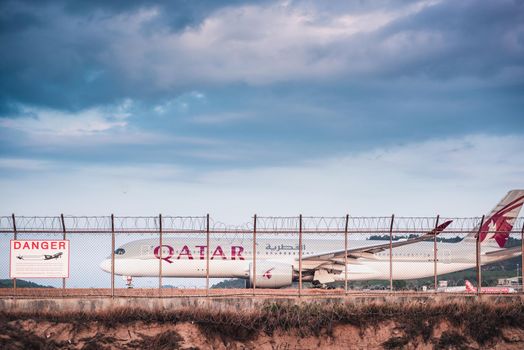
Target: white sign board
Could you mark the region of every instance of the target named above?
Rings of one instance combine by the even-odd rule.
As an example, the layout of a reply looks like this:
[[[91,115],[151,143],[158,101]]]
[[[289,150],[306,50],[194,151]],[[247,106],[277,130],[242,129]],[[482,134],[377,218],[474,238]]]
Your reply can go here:
[[[69,277],[69,240],[11,240],[10,245],[10,278],[65,278]]]

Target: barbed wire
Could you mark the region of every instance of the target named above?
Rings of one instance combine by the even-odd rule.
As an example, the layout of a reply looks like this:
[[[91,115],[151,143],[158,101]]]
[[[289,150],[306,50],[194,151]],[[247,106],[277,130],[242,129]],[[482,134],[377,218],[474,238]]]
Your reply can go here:
[[[62,221],[62,216],[15,216],[13,221],[13,216],[0,216],[0,233],[13,233],[16,225],[16,231],[20,233],[62,233],[65,229],[66,233],[112,233],[112,222],[116,233],[158,233],[160,229],[160,216],[114,216],[113,222],[110,216],[64,216]],[[346,217],[314,216],[302,217],[301,223],[299,216],[287,216],[283,217],[271,216],[269,217],[257,217],[256,227],[257,233],[266,234],[298,234],[301,225],[303,233],[313,233],[322,235],[341,234],[345,233]],[[349,216],[347,220],[348,234],[386,234],[390,232],[392,223],[392,233],[421,234],[431,231],[437,225],[437,217],[391,217],[387,216],[379,217],[358,217]],[[166,233],[205,233],[208,229],[206,216],[162,216],[162,230]],[[209,223],[209,231],[216,235],[240,235],[251,234],[255,228],[253,219],[242,224],[232,225],[210,218]],[[453,233],[461,235],[477,230],[481,221],[481,217],[439,217],[439,224],[452,219],[451,224],[446,228],[445,233]],[[515,220],[511,233],[520,233],[524,225],[524,217],[520,217]]]

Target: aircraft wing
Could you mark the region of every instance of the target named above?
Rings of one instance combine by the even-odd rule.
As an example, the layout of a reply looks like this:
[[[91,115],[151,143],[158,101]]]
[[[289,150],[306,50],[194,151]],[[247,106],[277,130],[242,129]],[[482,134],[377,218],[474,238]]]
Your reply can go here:
[[[371,246],[349,249],[347,251],[348,258],[355,259],[366,257],[370,257],[374,254],[389,249],[391,244],[387,243]],[[453,220],[448,220],[431,231],[419,237],[406,240],[393,242],[391,245],[392,248],[408,245],[432,239],[446,228]],[[319,254],[307,256],[302,258],[303,261],[329,261],[343,263],[340,259],[344,259],[346,250],[338,250],[336,251],[319,253]]]

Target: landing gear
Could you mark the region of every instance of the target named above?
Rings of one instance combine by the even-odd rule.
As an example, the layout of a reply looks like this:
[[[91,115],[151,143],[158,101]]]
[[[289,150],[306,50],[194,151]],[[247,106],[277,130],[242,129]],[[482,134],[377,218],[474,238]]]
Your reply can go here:
[[[313,288],[322,289],[336,289],[334,288],[336,287],[331,284],[322,283],[317,280],[313,280],[312,282],[312,286]]]
[[[327,289],[327,285],[318,281],[319,280],[313,280],[312,283],[312,287],[318,289]]]
[[[127,288],[131,289],[132,287],[133,289],[132,280],[132,276],[122,276],[126,284]]]

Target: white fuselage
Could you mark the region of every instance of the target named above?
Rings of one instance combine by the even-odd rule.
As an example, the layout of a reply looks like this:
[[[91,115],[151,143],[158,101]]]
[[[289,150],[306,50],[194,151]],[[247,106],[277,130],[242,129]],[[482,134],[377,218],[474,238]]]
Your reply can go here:
[[[186,238],[164,238],[161,251],[158,239],[145,239],[126,243],[116,250],[115,259],[115,274],[124,276],[143,277],[159,276],[161,268],[162,277],[205,277],[207,268],[206,240]],[[210,244],[209,267],[209,278],[249,278],[251,264],[253,264],[253,244],[251,240],[232,238],[213,238]],[[403,246],[392,249],[392,279],[402,280],[434,276],[434,244],[432,240]],[[299,247],[296,239],[270,238],[257,238],[256,253],[256,261],[290,264],[295,272],[299,270]],[[443,274],[475,267],[475,244],[462,242],[456,243],[439,243],[437,251],[437,274]],[[387,250],[356,259],[348,258],[347,272],[349,280],[390,279],[390,250]],[[312,271],[322,263],[324,268],[329,270],[329,263],[324,260],[315,260],[305,259],[310,256],[344,249],[344,239],[310,238],[304,237],[302,248],[302,271]],[[348,249],[379,245],[388,242],[381,240],[348,240]],[[496,260],[483,255],[487,252],[501,249],[488,245],[483,245],[481,264],[489,263]],[[344,266],[339,264],[331,270],[335,280],[345,280]],[[101,263],[101,269],[111,272],[111,258]]]

